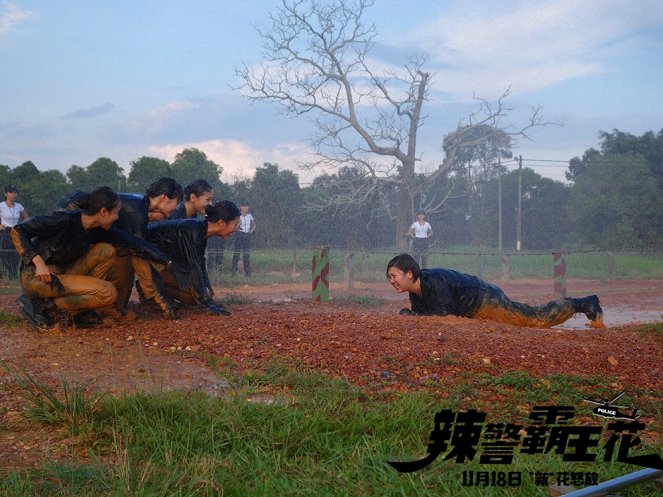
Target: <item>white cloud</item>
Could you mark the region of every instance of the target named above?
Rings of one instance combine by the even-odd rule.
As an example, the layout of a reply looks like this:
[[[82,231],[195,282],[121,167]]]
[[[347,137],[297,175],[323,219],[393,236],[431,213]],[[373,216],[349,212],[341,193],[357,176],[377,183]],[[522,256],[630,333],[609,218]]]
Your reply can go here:
[[[0,34],[4,34],[8,32],[16,25],[22,21],[33,16],[32,11],[21,9],[12,3],[10,2],[2,2],[3,9],[0,13]]]
[[[170,162],[174,161],[176,155],[186,148],[195,148],[204,152],[209,159],[223,167],[222,180],[226,182],[232,182],[238,179],[251,179],[256,168],[267,162],[277,164],[283,169],[290,169],[295,171],[304,182],[306,180],[296,166],[297,162],[311,160],[311,150],[299,144],[281,144],[269,149],[258,149],[245,142],[237,140],[224,140],[217,139],[202,142],[161,145],[154,145],[149,147],[149,152]]]
[[[660,27],[663,17],[658,0],[642,0],[625,3],[620,0],[563,0],[555,2],[544,0],[533,0],[529,2],[509,2],[463,1],[439,17],[405,35],[399,43],[411,46],[418,46],[430,55],[429,66],[437,73],[434,83],[437,89],[464,99],[470,98],[472,90],[493,95],[501,92],[511,85],[515,92],[531,91],[570,79],[604,72],[616,55],[628,50],[636,43],[642,43],[641,30]]]

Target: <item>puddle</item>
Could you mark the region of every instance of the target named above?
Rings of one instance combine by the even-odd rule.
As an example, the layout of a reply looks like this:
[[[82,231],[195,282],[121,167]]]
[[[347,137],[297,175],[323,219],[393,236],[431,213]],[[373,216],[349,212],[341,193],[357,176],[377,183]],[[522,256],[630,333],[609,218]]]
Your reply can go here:
[[[611,307],[602,306],[604,313],[604,322],[607,327],[631,324],[641,324],[658,323],[663,322],[663,309],[641,309],[637,310],[631,307],[623,306],[609,306]],[[585,316],[581,314],[576,314],[575,316],[564,323],[553,327],[555,329],[591,329],[588,325],[589,322]]]

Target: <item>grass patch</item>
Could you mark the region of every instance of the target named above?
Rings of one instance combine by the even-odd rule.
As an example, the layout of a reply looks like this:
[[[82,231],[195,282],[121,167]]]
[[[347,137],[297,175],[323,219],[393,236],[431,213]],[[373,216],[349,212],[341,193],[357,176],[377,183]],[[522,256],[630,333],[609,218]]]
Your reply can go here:
[[[245,305],[253,302],[253,299],[247,296],[240,294],[236,292],[231,292],[222,298],[216,300],[224,305]]]
[[[0,310],[0,326],[7,326],[14,327],[23,325],[25,322],[22,317],[17,314],[4,311],[5,310]]]
[[[663,313],[661,316],[662,321],[660,322],[648,324],[641,327],[641,334],[652,334],[659,338],[663,338]]]
[[[61,379],[61,393],[42,380],[22,369],[17,369],[2,361],[0,366],[11,378],[11,388],[21,397],[28,402],[26,412],[28,418],[45,424],[66,426],[73,436],[90,429],[90,425],[96,412],[99,408],[105,393],[93,393],[90,385],[72,384],[65,378]]]
[[[413,473],[397,473],[386,461],[411,461],[423,458],[434,426],[435,413],[443,409],[457,409],[453,399],[442,399],[428,391],[389,395],[388,400],[366,395],[362,390],[343,381],[310,373],[297,366],[273,361],[262,370],[238,376],[234,382],[241,387],[233,397],[213,398],[200,393],[169,392],[102,398],[90,412],[90,425],[95,428],[77,454],[87,453],[93,456],[51,463],[32,470],[5,473],[0,480],[0,496],[104,496],[109,495],[171,496],[265,496],[430,495],[547,496],[547,486],[536,482],[533,473],[596,472],[600,482],[639,469],[616,462],[568,463],[555,453],[529,455],[517,453],[509,465],[482,465],[477,461],[443,460],[450,447],[426,469]],[[505,372],[497,376],[468,377],[459,382],[458,389],[504,388],[511,389],[535,388],[543,380],[531,378],[521,372]],[[523,477],[519,487],[463,487],[462,471],[519,471]],[[662,495],[649,482],[619,493],[624,496],[639,497]],[[570,385],[583,385],[576,377],[561,377],[550,380],[549,391],[563,391]],[[246,402],[254,392],[267,389],[275,393],[275,403]],[[488,413],[488,422],[495,421],[499,405]],[[217,363],[218,369],[227,371],[233,364]],[[280,394],[287,393],[289,402],[277,402]],[[572,400],[570,391],[561,400]]]
[[[381,298],[368,295],[351,295],[349,296],[344,296],[334,297],[333,300],[334,303],[354,305],[364,307],[374,307],[383,306],[386,302],[386,300]]]

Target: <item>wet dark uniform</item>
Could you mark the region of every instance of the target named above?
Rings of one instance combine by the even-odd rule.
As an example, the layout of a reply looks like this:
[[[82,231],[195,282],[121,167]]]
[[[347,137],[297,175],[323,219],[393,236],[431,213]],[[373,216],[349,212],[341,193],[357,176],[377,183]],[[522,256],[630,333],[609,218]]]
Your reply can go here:
[[[164,264],[150,262],[144,258],[137,256],[126,250],[118,249],[113,265],[107,274],[107,279],[114,284],[118,292],[118,296],[115,306],[121,313],[125,310],[133,288],[134,274],[138,280],[142,294],[147,299],[153,299],[168,317],[175,317],[175,313],[171,308],[169,303],[162,295],[163,284],[152,269],[153,265],[158,272],[164,269]],[[145,241],[149,219],[148,214],[149,199],[144,195],[133,193],[117,193],[122,204],[118,219],[113,226]],[[78,209],[78,202],[85,193],[79,190],[60,200],[56,205],[56,210]],[[150,245],[152,251],[162,255],[158,259],[168,261],[167,257],[155,247]]]
[[[31,299],[53,298],[57,306],[68,311],[73,315],[85,310],[94,309],[102,309],[115,303],[117,298],[117,292],[114,286],[105,279],[115,259],[116,250],[125,250],[139,256],[166,263],[169,262],[161,252],[154,250],[138,238],[113,227],[109,230],[98,228],[87,230],[83,229],[80,210],[79,211],[56,212],[48,216],[36,216],[17,225],[12,229],[12,240],[21,258],[21,286],[27,297]],[[59,289],[55,285],[44,283],[36,278],[35,266],[32,260],[36,255],[40,255],[52,273],[56,275],[64,287]]]
[[[510,300],[501,289],[475,276],[447,269],[422,269],[420,275],[422,296],[409,292],[412,312],[424,315],[453,315],[471,318],[482,318],[521,326],[545,328],[559,324],[569,319],[576,313],[585,313],[591,321],[602,320],[602,312],[596,296],[580,298],[566,298],[552,301],[540,306],[534,306]]]
[[[161,272],[169,296],[184,303],[201,305],[213,314],[230,314],[224,307],[214,302],[211,296],[212,289],[206,267],[205,255],[207,244],[207,237],[208,221],[188,218],[149,223],[147,233],[147,240],[161,250],[171,259],[177,263],[178,270],[186,272],[188,279],[185,289],[181,291],[182,283],[182,275],[176,280],[172,273],[172,268]]]

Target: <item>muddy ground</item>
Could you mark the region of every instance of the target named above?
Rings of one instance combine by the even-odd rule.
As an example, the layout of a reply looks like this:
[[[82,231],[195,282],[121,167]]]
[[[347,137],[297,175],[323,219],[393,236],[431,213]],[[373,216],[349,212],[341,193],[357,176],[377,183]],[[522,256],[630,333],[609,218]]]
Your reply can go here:
[[[568,296],[599,295],[603,306],[607,330],[589,329],[586,317],[578,316],[564,324],[548,330],[535,330],[491,322],[454,317],[422,317],[398,316],[398,310],[408,304],[406,296],[397,294],[385,283],[355,283],[353,290],[332,283],[330,303],[311,303],[309,284],[248,285],[232,288],[236,304],[228,304],[232,317],[210,316],[201,311],[182,310],[180,321],[167,321],[146,312],[134,299],[130,304],[141,318],[127,326],[93,330],[68,329],[63,331],[39,333],[26,325],[0,327],[0,359],[14,368],[21,368],[57,387],[65,377],[70,383],[86,382],[113,393],[177,389],[198,390],[222,396],[228,387],[209,367],[211,357],[220,358],[238,372],[257,370],[274,360],[346,380],[372,391],[405,391],[432,384],[444,396],[444,384],[457,376],[475,372],[495,374],[512,369],[526,371],[535,378],[557,373],[607,376],[614,391],[645,389],[663,393],[663,338],[660,333],[643,333],[641,324],[663,322],[663,280],[601,282],[592,280],[568,280]],[[6,468],[37,464],[66,450],[67,442],[58,433],[38,432],[20,413],[25,404],[12,389],[12,376],[0,370],[0,467]],[[551,279],[497,282],[512,299],[537,304],[554,298]],[[16,314],[15,295],[8,288],[0,299],[0,309]],[[217,298],[222,298],[232,292],[218,287]]]

